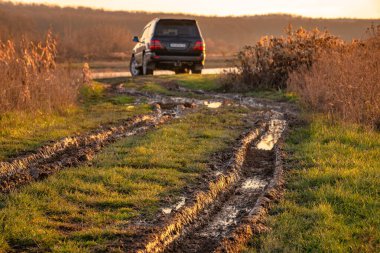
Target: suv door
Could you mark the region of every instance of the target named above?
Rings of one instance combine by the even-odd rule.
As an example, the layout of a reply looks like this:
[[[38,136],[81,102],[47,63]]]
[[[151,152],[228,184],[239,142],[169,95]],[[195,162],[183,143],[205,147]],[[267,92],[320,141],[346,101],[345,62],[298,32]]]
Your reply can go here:
[[[147,43],[149,39],[150,30],[151,25],[149,25],[145,27],[136,48],[135,56],[137,64],[141,66],[143,63],[143,54],[146,48],[146,43]]]

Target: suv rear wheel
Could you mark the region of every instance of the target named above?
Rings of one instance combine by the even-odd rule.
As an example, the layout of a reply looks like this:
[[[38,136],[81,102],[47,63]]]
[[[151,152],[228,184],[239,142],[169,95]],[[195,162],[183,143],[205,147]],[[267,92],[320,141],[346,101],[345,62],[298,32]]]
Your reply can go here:
[[[135,57],[133,56],[130,61],[130,71],[132,76],[138,76],[142,74],[142,70],[141,67],[138,67],[137,64]]]
[[[191,70],[192,74],[201,74],[202,72],[202,68],[204,68],[200,65],[196,65],[192,67]]]
[[[148,62],[149,61],[145,58],[145,54],[143,57],[143,68],[142,66],[143,71],[143,75],[153,75],[154,69],[155,68],[152,68]]]

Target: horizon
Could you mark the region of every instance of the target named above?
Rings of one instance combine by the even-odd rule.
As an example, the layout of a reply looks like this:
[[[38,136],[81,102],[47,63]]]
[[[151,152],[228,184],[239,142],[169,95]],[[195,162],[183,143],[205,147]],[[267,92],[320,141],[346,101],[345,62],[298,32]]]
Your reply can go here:
[[[373,0],[363,0],[367,3],[372,3],[372,6],[364,6],[363,1],[358,5],[356,0],[348,2],[340,0],[333,3],[333,7],[326,8],[323,4],[329,2],[326,0],[314,0],[300,6],[296,7],[302,0],[297,0],[293,3],[285,6],[281,5],[275,7],[267,5],[280,2],[283,0],[272,0],[261,3],[251,1],[248,3],[244,0],[238,0],[231,6],[232,1],[224,0],[218,0],[218,3],[222,3],[223,8],[219,8],[219,12],[213,12],[215,4],[204,5],[200,6],[192,4],[191,8],[185,7],[187,10],[183,9],[183,5],[173,4],[176,0],[161,0],[159,7],[155,2],[143,7],[141,6],[152,1],[148,0],[136,2],[131,2],[119,0],[112,0],[107,2],[94,0],[82,0],[80,5],[76,4],[76,0],[66,0],[62,1],[56,0],[14,0],[2,2],[10,2],[16,4],[39,4],[58,7],[69,7],[78,8],[83,7],[97,10],[112,11],[142,12],[149,13],[175,14],[200,16],[233,17],[255,16],[266,15],[288,15],[296,17],[331,19],[380,19],[380,4]],[[261,4],[260,8],[253,10],[255,4]],[[317,5],[320,7],[313,10],[310,8]],[[346,8],[343,11],[341,8],[343,2]],[[197,3],[202,0],[192,0],[193,3]],[[352,15],[353,12],[362,14]],[[295,8],[293,12],[290,11],[291,8]],[[348,13],[346,14],[339,14],[337,13]],[[227,15],[226,11],[230,12]],[[125,4],[129,6],[126,8]]]

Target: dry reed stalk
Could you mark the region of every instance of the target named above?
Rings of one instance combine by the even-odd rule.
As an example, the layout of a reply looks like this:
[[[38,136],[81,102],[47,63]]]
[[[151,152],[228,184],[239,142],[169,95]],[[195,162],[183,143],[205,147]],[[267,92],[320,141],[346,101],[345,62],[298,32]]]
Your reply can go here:
[[[373,26],[371,36],[363,41],[355,41],[340,47],[332,48],[322,53],[320,58],[316,61],[310,69],[302,69],[290,74],[289,85],[289,89],[299,94],[302,103],[310,108],[350,122],[358,123],[375,127],[380,129],[380,25],[376,30]]]
[[[80,83],[77,73],[56,64],[57,47],[57,43],[52,33],[49,31],[44,42],[35,43],[24,39],[16,43],[15,41],[0,42],[0,112],[23,110],[33,111],[37,110],[46,111],[50,111],[63,108],[75,104]]]
[[[261,38],[255,45],[244,47],[238,54],[238,69],[240,70],[235,73],[230,73],[225,76],[226,80],[222,82],[224,90],[241,90],[245,91],[255,89],[282,89],[286,88],[289,73],[302,67],[310,67],[315,59],[318,57],[318,53],[328,48],[334,47],[343,43],[341,40],[326,31],[320,31],[317,29],[310,31],[305,30],[302,27],[294,32],[290,25],[286,31],[286,36],[279,37],[267,36]]]

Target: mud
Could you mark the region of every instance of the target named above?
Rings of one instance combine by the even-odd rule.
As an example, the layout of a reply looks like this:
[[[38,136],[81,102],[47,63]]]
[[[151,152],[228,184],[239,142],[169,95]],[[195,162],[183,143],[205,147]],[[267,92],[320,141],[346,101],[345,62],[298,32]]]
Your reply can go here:
[[[241,169],[250,143],[258,138],[264,131],[266,125],[262,125],[251,131],[239,141],[239,145],[228,162],[226,168],[224,168],[227,172],[220,175],[214,180],[208,183],[207,190],[196,192],[190,197],[188,202],[181,208],[175,212],[152,233],[148,235],[144,242],[138,242],[144,245],[135,251],[140,252],[162,252],[165,250],[187,230],[187,227],[191,225],[199,216],[203,210],[220,202],[219,198],[223,196],[240,178]]]
[[[67,167],[75,167],[82,163],[92,160],[95,154],[101,150],[106,145],[122,138],[142,133],[175,117],[181,116],[185,109],[190,106],[184,106],[163,110],[158,106],[153,114],[137,116],[114,125],[106,127],[101,127],[87,134],[65,138],[52,144],[43,146],[33,153],[14,158],[11,162],[0,162],[0,193],[7,193],[15,189],[20,186],[34,181],[43,179],[60,170]]]
[[[252,235],[266,230],[263,221],[270,203],[281,196],[282,182],[281,139],[290,119],[296,117],[298,109],[286,103],[246,97],[239,94],[200,93],[182,88],[175,82],[163,84],[169,89],[186,95],[182,97],[169,96],[147,93],[132,94],[135,96],[142,97],[150,103],[162,102],[173,105],[186,103],[209,108],[211,110],[224,106],[249,107],[260,123],[241,139],[230,156],[230,160],[223,159],[223,163],[214,160],[210,165],[211,171],[201,176],[196,186],[192,186],[191,190],[183,195],[175,202],[170,205],[162,207],[154,222],[146,220],[142,223],[136,222],[131,222],[131,228],[136,228],[136,235],[137,241],[127,241],[126,251],[131,252],[239,252]],[[202,94],[202,97],[190,95],[191,93]]]
[[[247,153],[245,161],[242,168],[242,174],[241,178],[230,192],[230,195],[225,197],[225,200],[218,206],[213,209],[206,209],[201,219],[208,222],[195,222],[194,228],[165,251],[168,252],[211,252],[219,246],[220,242],[234,230],[249,213],[254,206],[259,196],[265,187],[268,184],[273,173],[273,151],[259,151],[251,144]]]
[[[66,167],[73,166],[91,160],[95,153],[109,143],[124,137],[144,132],[173,118],[182,116],[184,111],[202,106],[214,110],[222,106],[232,106],[247,107],[253,110],[248,123],[252,126],[251,130],[243,134],[230,151],[217,154],[210,160],[210,169],[200,177],[196,185],[185,187],[183,194],[169,204],[163,203],[161,210],[154,218],[138,217],[130,222],[125,231],[131,231],[131,236],[110,248],[110,252],[115,247],[130,252],[239,252],[253,235],[267,230],[263,222],[271,202],[281,196],[283,183],[282,152],[281,147],[284,133],[289,125],[288,119],[297,113],[294,108],[285,103],[275,103],[234,94],[203,93],[203,99],[191,97],[177,97],[127,90],[121,85],[113,84],[108,87],[112,92],[125,93],[135,96],[137,102],[146,101],[154,106],[156,113],[149,115],[135,117],[116,126],[99,129],[86,135],[66,138],[53,144],[43,147],[35,153],[14,159],[13,161],[0,163],[0,192],[8,192],[31,181],[43,179],[49,175]],[[176,82],[169,82],[164,85],[169,89],[188,93],[195,92],[180,87]]]
[[[265,114],[266,120],[260,121],[257,126],[242,138],[231,157],[224,166],[216,165],[213,176],[205,175],[208,180],[208,187],[199,186],[197,191],[191,196],[181,197],[186,202],[178,208],[170,207],[162,209],[162,214],[167,217],[145,234],[138,247],[132,245],[130,252],[237,252],[244,245],[254,232],[262,231],[264,226],[256,220],[262,220],[269,202],[275,198],[274,190],[281,184],[282,177],[277,168],[282,166],[279,157],[278,142],[285,127],[286,122],[282,119],[283,115],[273,110]],[[273,148],[259,148],[262,142],[272,137]]]
[[[275,156],[274,165],[274,169],[272,177],[269,183],[257,199],[255,204],[251,211],[246,215],[229,235],[223,238],[217,248],[212,251],[214,252],[240,252],[252,237],[253,236],[269,230],[264,223],[268,210],[272,202],[281,198],[282,197],[284,180],[283,179],[283,165],[282,161],[284,156],[282,150],[283,141],[281,138],[274,147],[273,151]]]

